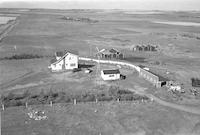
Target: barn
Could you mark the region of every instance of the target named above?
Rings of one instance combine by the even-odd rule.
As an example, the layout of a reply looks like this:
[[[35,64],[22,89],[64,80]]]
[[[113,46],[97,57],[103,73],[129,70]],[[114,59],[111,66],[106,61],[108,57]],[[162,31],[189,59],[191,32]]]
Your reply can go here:
[[[66,70],[70,70],[78,68],[78,52],[74,51],[65,51],[63,52],[56,52],[55,54],[55,58],[51,60],[51,63],[49,67],[50,68],[52,72],[57,72]]]
[[[113,70],[103,70],[101,71],[101,75],[102,79],[106,81],[107,80],[116,80],[120,79],[120,73],[119,69],[115,69]]]
[[[139,72],[139,76],[142,77],[151,83],[156,87],[159,88],[163,86],[168,84],[170,81],[168,78],[163,78],[165,77],[161,76],[160,75],[155,73],[151,71],[147,68],[143,67],[144,68],[141,68]]]
[[[123,59],[123,53],[122,53],[116,49],[113,48],[109,50],[107,49],[102,49],[100,52],[100,54],[101,58],[110,59],[114,58],[119,59]]]

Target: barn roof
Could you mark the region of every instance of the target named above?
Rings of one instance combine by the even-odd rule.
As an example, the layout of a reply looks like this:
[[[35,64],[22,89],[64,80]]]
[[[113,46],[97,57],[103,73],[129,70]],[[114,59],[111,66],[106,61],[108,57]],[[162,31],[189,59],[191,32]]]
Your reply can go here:
[[[119,74],[120,73],[119,69],[115,69],[113,70],[103,70],[103,73],[106,74]]]
[[[160,82],[161,81],[169,81],[169,79],[162,76],[158,74],[151,71],[147,71],[149,72],[157,76],[158,76]]]
[[[112,54],[108,49],[104,49],[104,50],[100,52],[105,55],[109,55]]]
[[[122,53],[120,52],[116,49],[112,48],[113,49],[108,50],[110,49],[103,49],[101,50],[103,51],[99,52],[105,55],[110,55],[118,53],[116,54],[118,54]]]
[[[113,48],[109,50],[109,52],[114,53],[120,52],[119,51]]]

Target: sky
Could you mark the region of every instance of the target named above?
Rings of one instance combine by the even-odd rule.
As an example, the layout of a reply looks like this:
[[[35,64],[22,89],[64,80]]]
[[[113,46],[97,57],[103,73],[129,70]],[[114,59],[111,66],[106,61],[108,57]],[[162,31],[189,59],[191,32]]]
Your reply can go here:
[[[183,10],[181,11],[188,10],[200,10],[200,0],[0,0],[0,8],[43,8],[64,9],[124,9],[143,10]]]

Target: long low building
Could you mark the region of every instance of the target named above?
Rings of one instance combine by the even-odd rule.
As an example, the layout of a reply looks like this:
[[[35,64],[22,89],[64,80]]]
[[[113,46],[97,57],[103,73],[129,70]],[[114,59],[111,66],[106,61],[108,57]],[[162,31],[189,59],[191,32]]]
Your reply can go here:
[[[163,86],[168,84],[170,81],[168,78],[165,78],[151,71],[144,67],[141,67],[139,74],[140,77],[142,77],[151,83],[156,87],[159,88]]]

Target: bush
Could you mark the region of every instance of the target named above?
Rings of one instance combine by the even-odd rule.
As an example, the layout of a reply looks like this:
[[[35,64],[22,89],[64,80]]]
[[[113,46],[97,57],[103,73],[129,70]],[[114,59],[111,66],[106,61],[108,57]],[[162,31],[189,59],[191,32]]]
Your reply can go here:
[[[193,88],[194,87],[200,87],[200,79],[198,78],[191,78]]]
[[[95,95],[94,94],[86,93],[82,95],[81,96],[81,102],[88,102],[95,101]]]
[[[15,93],[14,95],[11,91],[7,96],[6,98],[5,96],[5,100],[11,100],[15,97]]]
[[[24,105],[24,103],[20,100],[11,100],[7,102],[4,102],[4,106],[6,107],[19,106]]]
[[[20,100],[17,100],[19,101],[16,101],[16,106],[21,106],[25,104]]]
[[[68,98],[66,97],[66,93],[64,92],[59,92],[54,94],[58,94],[53,97],[55,97],[54,102],[57,103],[62,103],[67,102]]]
[[[113,100],[113,97],[110,96],[105,94],[106,93],[100,93],[102,94],[97,94],[97,99],[100,101],[109,101]]]
[[[129,95],[130,98],[130,94],[131,95],[134,93],[128,90],[122,90],[118,88],[120,87],[115,87],[111,86],[109,89],[108,94],[109,92],[109,96],[113,97],[116,101],[117,98],[125,97],[127,95]]]
[[[132,101],[133,99],[133,94],[127,94],[125,95],[121,95],[120,98],[121,101]]]
[[[69,95],[65,95],[64,102],[68,103],[73,101],[73,96]]]

